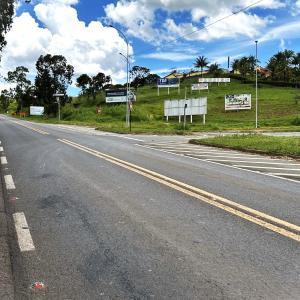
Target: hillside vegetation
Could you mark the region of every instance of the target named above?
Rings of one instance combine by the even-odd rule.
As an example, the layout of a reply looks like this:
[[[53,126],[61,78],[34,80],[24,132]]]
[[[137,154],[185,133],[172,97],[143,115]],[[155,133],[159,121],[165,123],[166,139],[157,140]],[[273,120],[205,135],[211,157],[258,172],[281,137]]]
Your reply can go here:
[[[202,117],[198,116],[193,118],[193,124],[188,123],[186,131],[227,130],[250,130],[254,128],[255,124],[255,86],[252,84],[245,84],[238,80],[234,80],[229,84],[214,84],[210,85],[209,93],[206,91],[191,91],[191,84],[197,82],[197,78],[185,79],[181,86],[180,96],[177,89],[170,89],[170,95],[167,95],[167,89],[160,89],[160,96],[157,95],[157,88],[154,86],[145,86],[137,89],[137,101],[134,105],[134,109],[132,113],[132,131],[137,133],[144,132],[171,133],[182,132],[183,127],[182,124],[178,124],[178,118],[170,118],[169,122],[166,122],[163,115],[164,100],[173,99],[184,99],[185,95],[185,86],[187,90],[187,98],[204,97],[208,97],[208,114],[206,118],[206,125],[202,125]],[[300,89],[288,87],[276,87],[268,85],[259,85],[259,124],[261,129],[296,130],[300,129],[300,103],[297,103],[297,98],[300,94]],[[105,97],[104,93],[99,93],[95,100],[82,96],[73,99],[71,103],[67,103],[62,110],[62,118],[63,122],[96,126],[101,130],[105,130],[117,132],[127,132],[129,129],[125,127],[125,104],[105,104]],[[248,93],[252,94],[252,111],[225,112],[224,107],[224,96],[227,94],[241,94]],[[56,119],[48,118],[40,121],[56,122]],[[96,106],[101,107],[101,114],[96,113]]]

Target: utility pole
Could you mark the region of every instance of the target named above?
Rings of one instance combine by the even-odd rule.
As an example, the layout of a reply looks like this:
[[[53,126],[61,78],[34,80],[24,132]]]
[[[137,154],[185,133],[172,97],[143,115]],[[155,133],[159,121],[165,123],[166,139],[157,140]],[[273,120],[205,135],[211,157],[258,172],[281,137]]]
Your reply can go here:
[[[258,127],[258,42],[256,39],[255,43],[256,47],[256,130]]]
[[[123,32],[119,29],[113,26],[114,25],[109,25],[109,27],[116,29],[123,37],[125,40],[127,47],[126,61],[127,63],[127,76],[126,89],[127,93],[126,100],[126,126],[129,127],[129,43],[127,38]]]
[[[61,117],[60,108],[61,104],[60,101],[60,97],[64,97],[66,95],[57,93],[52,96],[55,97],[56,97],[58,106],[58,119],[60,123]]]

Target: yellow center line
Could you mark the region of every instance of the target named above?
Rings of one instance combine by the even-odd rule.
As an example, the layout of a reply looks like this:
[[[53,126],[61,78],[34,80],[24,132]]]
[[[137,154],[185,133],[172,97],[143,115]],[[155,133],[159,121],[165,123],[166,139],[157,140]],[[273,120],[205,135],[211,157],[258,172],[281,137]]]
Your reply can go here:
[[[16,121],[11,121],[19,125],[32,130],[41,134],[45,135],[49,135],[49,133],[45,131],[38,129],[32,127],[21,123]]]
[[[275,232],[284,236],[300,242],[300,226],[293,224],[269,215],[219,196],[213,194],[163,175],[141,167],[136,165],[119,159],[84,146],[65,139],[57,139],[61,142],[85,152],[136,173],[176,190],[216,207],[217,207],[230,213]]]

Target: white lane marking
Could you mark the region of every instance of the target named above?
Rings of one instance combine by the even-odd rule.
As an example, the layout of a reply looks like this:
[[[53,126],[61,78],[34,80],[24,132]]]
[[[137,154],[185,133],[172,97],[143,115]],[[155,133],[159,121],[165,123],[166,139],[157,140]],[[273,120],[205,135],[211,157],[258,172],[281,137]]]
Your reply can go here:
[[[1,164],[4,165],[8,163],[7,160],[8,159],[4,156],[2,156],[1,159]]]
[[[267,164],[274,165],[280,165],[295,166],[299,166],[300,168],[300,164],[296,164],[287,162],[267,162],[262,161],[256,162],[244,160],[239,161],[239,160],[217,159],[207,159],[210,160],[220,162],[225,162],[242,163],[247,163],[260,164],[264,164],[269,165]]]
[[[285,168],[275,167],[271,167],[265,166],[267,167],[260,166],[256,166],[240,165],[234,165],[234,166],[242,168],[246,168],[261,169],[267,169],[267,170],[269,169],[290,171],[300,171],[300,169],[290,168]]]
[[[285,173],[268,173],[276,176],[284,176],[299,177],[300,179],[300,174]]]
[[[120,135],[112,134],[108,135],[111,136],[125,139],[132,140],[140,142],[144,142],[144,140],[134,138]]]
[[[0,152],[3,152],[4,151],[3,147],[0,147]]]
[[[21,252],[31,251],[35,250],[35,248],[30,232],[26,219],[25,214],[22,212],[18,213],[14,213],[13,216],[16,231],[18,240],[19,247]]]
[[[208,155],[210,154],[196,154],[192,153],[188,155],[192,155],[196,157],[207,157],[207,159],[212,159],[212,161],[215,157],[220,158],[225,158],[240,159],[257,160],[266,160],[266,158],[262,157],[258,157],[248,156],[250,157],[244,156],[228,155],[214,154]],[[272,159],[275,160],[280,160],[278,159]],[[210,157],[212,158],[209,158]]]
[[[15,185],[13,180],[12,175],[5,175],[4,178],[6,186],[6,189],[9,190],[15,189]]]
[[[195,160],[208,163],[213,164],[224,167],[229,168],[236,169],[236,170],[248,172],[264,176],[266,176],[274,178],[281,180],[288,181],[299,184],[300,182],[300,181],[299,181],[284,177],[282,177],[268,173],[264,173],[259,171],[256,171],[248,169],[243,169],[236,166],[226,164],[208,160],[207,159],[203,159],[190,156],[186,156],[184,155],[171,152],[164,150],[153,148],[144,145],[136,144],[136,146],[152,150],[177,156]]]

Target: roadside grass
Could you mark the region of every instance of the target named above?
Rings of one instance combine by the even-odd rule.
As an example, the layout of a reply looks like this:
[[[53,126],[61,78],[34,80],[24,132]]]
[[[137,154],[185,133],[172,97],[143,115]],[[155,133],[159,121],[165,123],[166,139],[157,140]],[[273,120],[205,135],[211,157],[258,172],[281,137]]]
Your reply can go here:
[[[146,86],[137,89],[137,101],[134,105],[134,109],[132,113],[132,133],[163,133],[174,134],[190,132],[211,131],[234,130],[250,131],[254,129],[255,123],[255,86],[252,84],[245,84],[234,79],[230,84],[210,85],[209,93],[206,91],[190,91],[191,83],[197,82],[196,78],[192,79],[187,79],[183,82],[179,94],[177,89],[170,89],[170,95],[167,94],[167,89],[160,89],[160,96],[157,95],[157,88],[154,86]],[[267,85],[260,85],[259,92],[259,111],[258,113],[260,130],[295,131],[300,131],[300,104],[295,101],[296,96],[300,94],[300,89],[292,88],[275,87]],[[125,114],[126,108],[125,104],[105,104],[105,93],[99,93],[95,100],[82,96],[73,99],[72,103],[66,104],[62,109],[62,119],[61,123],[83,125],[96,127],[100,130],[123,133],[127,133],[129,130],[125,125]],[[186,92],[188,98],[203,97],[208,97],[208,113],[206,117],[206,125],[202,125],[202,117],[198,116],[193,116],[193,124],[189,123],[189,117],[187,117],[188,126],[184,132],[182,125],[178,124],[178,117],[170,118],[168,123],[165,121],[163,113],[164,100],[175,99],[184,99]],[[224,95],[233,94],[248,93],[252,94],[252,111],[225,112],[224,107]],[[27,117],[28,120],[43,122],[57,123],[57,118],[35,117]],[[96,106],[101,107],[102,111],[100,115],[96,113]]]
[[[296,158],[300,158],[300,138],[296,137],[279,137],[267,136],[259,134],[244,134],[240,135],[219,136],[211,138],[199,139],[194,139],[190,140],[190,143],[194,144],[212,146],[222,148],[227,148],[237,150],[271,155],[278,156],[284,156]]]

